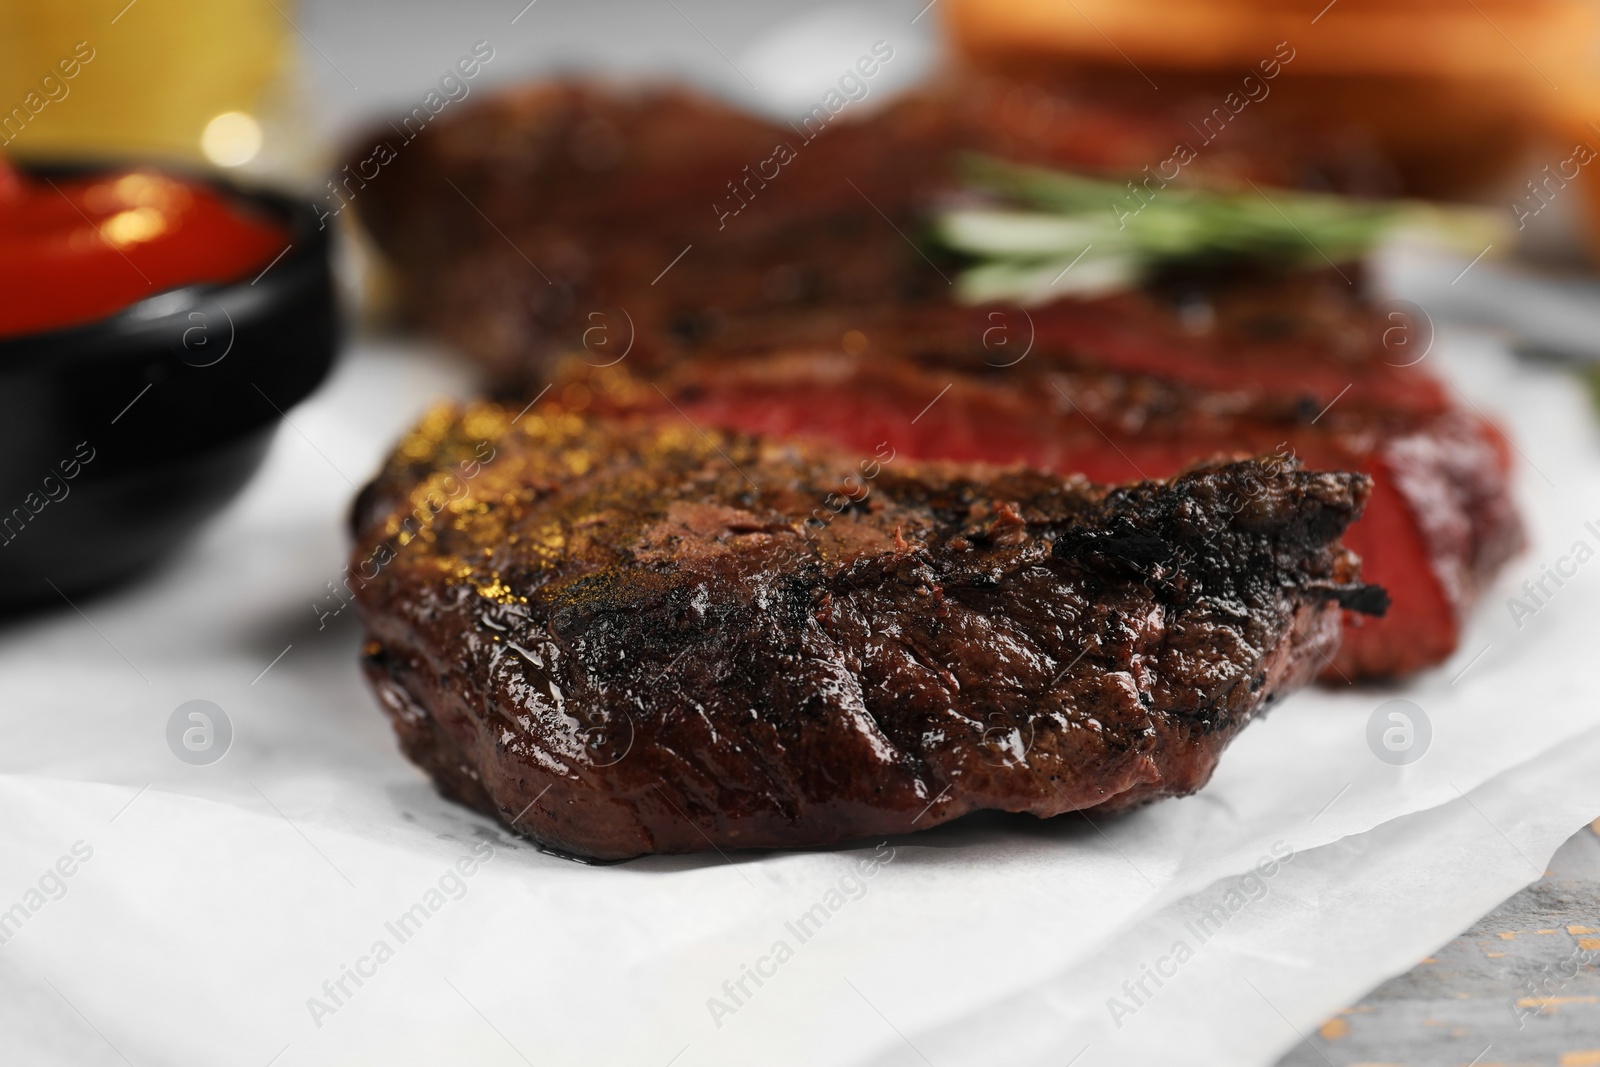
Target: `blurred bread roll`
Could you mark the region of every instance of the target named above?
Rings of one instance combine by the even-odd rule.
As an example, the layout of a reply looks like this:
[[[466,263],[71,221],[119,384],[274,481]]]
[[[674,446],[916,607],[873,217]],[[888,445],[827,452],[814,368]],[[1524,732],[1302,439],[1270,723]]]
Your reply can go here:
[[[1596,78],[1600,7],[1591,0],[1229,0],[944,0],[945,17],[958,53],[979,69],[1073,74],[1205,114],[1212,99],[1220,103],[1248,75],[1266,83],[1272,102],[1255,104],[1280,124],[1357,134],[1369,140],[1395,167],[1399,193],[1462,198],[1505,183],[1543,135],[1557,126],[1572,127],[1568,115]]]

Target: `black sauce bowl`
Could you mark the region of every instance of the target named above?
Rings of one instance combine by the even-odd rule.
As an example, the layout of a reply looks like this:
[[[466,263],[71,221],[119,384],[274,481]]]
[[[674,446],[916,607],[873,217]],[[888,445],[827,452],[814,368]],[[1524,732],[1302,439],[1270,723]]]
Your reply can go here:
[[[313,206],[278,194],[245,189],[220,179],[180,173],[272,218],[285,230],[287,251],[237,281],[169,289],[86,325],[0,338],[0,612],[94,592],[156,563],[239,492],[261,464],[283,412],[313,391],[331,368],[339,333],[330,260],[330,231],[321,228]],[[34,176],[74,178],[127,168],[74,166],[28,168]]]

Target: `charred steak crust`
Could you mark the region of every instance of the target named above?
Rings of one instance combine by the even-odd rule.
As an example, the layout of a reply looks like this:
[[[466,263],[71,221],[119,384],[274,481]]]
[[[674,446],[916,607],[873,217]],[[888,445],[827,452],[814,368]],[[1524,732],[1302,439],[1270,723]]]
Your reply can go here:
[[[898,460],[887,445],[872,457],[727,432],[699,433],[681,419],[600,418],[545,405],[511,425],[516,410],[481,403],[435,410],[404,442],[356,505],[357,604],[368,634],[363,663],[407,751],[443,790],[555,850],[597,860],[718,848],[816,845],[925,828],[982,808],[1049,816],[1082,808],[1119,808],[1201,788],[1229,740],[1260,710],[1313,677],[1338,643],[1341,605],[1374,608],[1382,594],[1357,582],[1357,561],[1336,540],[1362,509],[1371,484],[1362,474],[1305,472],[1291,459],[1209,465],[1169,480],[1110,489],[1026,469]]]

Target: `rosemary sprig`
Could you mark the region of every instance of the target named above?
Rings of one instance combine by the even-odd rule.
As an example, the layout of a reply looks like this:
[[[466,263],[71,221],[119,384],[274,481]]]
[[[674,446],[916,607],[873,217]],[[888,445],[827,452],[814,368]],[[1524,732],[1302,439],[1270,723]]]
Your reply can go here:
[[[1503,233],[1503,222],[1480,209],[1435,206],[1415,201],[1370,201],[1328,194],[1280,189],[1224,191],[1169,187],[1152,192],[1100,179],[978,156],[965,161],[970,184],[999,197],[1006,207],[949,209],[935,219],[934,234],[946,247],[976,260],[957,280],[957,298],[970,304],[1006,300],[1037,304],[1069,294],[1086,295],[1133,288],[1164,264],[1203,258],[1254,258],[1297,269],[1360,260],[1388,235],[1400,229],[1419,229],[1474,253]]]

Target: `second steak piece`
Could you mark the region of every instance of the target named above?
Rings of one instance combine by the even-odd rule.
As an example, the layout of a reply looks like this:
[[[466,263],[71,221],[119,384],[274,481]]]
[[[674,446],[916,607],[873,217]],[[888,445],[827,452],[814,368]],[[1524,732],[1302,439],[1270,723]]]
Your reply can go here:
[[[1400,675],[1439,662],[1455,650],[1468,607],[1521,543],[1520,525],[1507,490],[1507,447],[1494,429],[1473,413],[1428,401],[1420,389],[1400,403],[1394,395],[1352,388],[1335,404],[1245,388],[1226,391],[1161,375],[1090,368],[1046,349],[1000,367],[976,330],[949,329],[932,349],[909,329],[879,328],[860,355],[818,346],[745,355],[708,353],[641,382],[622,365],[595,368],[575,357],[558,369],[554,388],[599,410],[653,410],[687,418],[697,425],[789,438],[807,437],[864,452],[889,439],[906,458],[1014,464],[1115,484],[1174,476],[1204,457],[1288,452],[1313,469],[1361,471],[1375,482],[1363,517],[1344,535],[1343,543],[1363,559],[1363,576],[1389,591],[1393,607],[1381,620],[1350,613],[1338,653],[1326,665],[1323,681],[1348,683],[1356,678]]]
[[[1246,461],[1194,471],[1169,481],[1109,489],[1075,478],[965,464],[911,464],[886,446],[869,455],[692,428],[680,418],[603,418],[545,405],[518,420],[515,409],[486,404],[429,415],[357,503],[357,546],[358,608],[368,634],[364,665],[408,753],[444,791],[556,850],[597,859],[720,848],[818,845],[918,830],[985,808],[1047,816],[1088,808],[1116,809],[1201,788],[1231,738],[1265,707],[1312,678],[1339,639],[1340,608],[1382,610],[1382,590],[1358,583],[1356,561],[1336,540],[1360,512],[1371,483],[1359,474],[1305,472],[1289,461]]]

